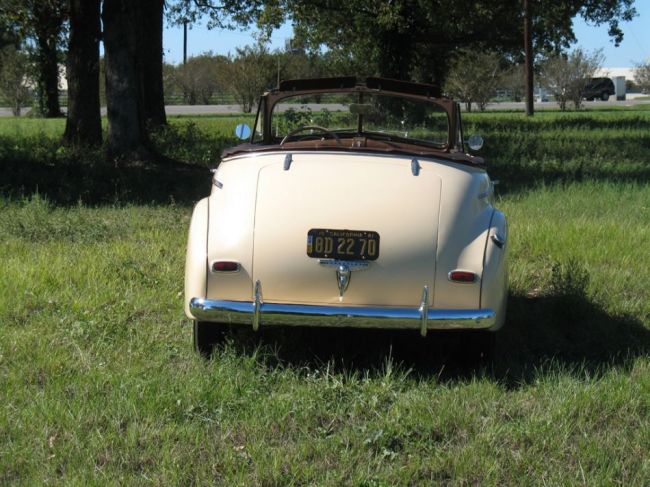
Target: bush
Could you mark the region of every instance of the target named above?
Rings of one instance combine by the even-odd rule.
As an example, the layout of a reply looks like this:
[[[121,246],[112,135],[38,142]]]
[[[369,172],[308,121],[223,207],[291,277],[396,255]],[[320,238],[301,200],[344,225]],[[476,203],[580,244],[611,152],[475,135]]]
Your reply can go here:
[[[639,64],[636,67],[634,73],[634,80],[636,85],[645,93],[650,93],[650,61],[646,61],[645,63]]]
[[[604,57],[600,48],[591,55],[579,48],[568,55],[557,55],[550,58],[541,66],[541,76],[542,82],[554,96],[563,112],[568,102],[573,102],[576,109],[580,108],[582,104],[583,94],[588,83],[596,71],[604,63]]]

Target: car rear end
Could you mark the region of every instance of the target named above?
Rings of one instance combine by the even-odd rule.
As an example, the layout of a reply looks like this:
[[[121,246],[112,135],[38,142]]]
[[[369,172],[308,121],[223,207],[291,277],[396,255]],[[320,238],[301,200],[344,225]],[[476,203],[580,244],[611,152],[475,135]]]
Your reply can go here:
[[[202,204],[198,218],[206,219],[204,243],[189,256],[186,268],[186,313],[191,319],[258,327],[284,325],[418,329],[424,336],[431,329],[499,329],[505,312],[505,218],[491,205],[492,185],[484,170],[442,159],[382,154],[305,151],[292,153],[280,151],[236,156],[224,161],[216,174],[212,195]],[[193,227],[204,227],[193,220]]]

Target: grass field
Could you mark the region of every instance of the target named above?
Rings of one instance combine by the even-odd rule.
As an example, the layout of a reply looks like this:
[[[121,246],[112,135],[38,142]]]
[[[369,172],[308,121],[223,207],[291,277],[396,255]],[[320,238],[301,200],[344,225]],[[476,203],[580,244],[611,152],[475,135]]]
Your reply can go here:
[[[190,350],[191,329],[181,310],[185,242],[191,207],[188,203],[135,203],[139,197],[92,205],[51,198],[5,189],[0,208],[0,473],[2,485],[210,485],[647,485],[650,478],[650,261],[649,113],[545,115],[549,123],[508,114],[477,114],[466,118],[490,140],[500,136],[506,158],[487,146],[492,167],[500,176],[498,206],[509,216],[511,249],[509,314],[493,361],[480,367],[462,359],[462,336],[432,334],[425,342],[417,334],[335,330],[265,330],[260,337],[234,337],[207,363]],[[62,126],[16,131],[0,120],[0,142],[14,139],[17,149],[0,161],[18,164],[11,154],[29,154],[23,143],[43,138],[55,143]],[[204,123],[212,123],[211,131],[225,130],[230,121],[195,119],[192,130],[182,120],[179,130],[207,143],[219,135],[204,131]],[[526,159],[515,143],[530,143]],[[567,147],[555,153],[554,143]]]

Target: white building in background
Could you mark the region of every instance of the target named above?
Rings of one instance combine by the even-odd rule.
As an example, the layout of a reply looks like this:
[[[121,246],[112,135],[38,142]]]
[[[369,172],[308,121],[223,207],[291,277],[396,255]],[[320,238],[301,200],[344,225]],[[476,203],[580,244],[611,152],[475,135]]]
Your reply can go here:
[[[610,77],[614,83],[616,90],[616,98],[619,100],[623,100],[627,98],[634,98],[638,96],[645,96],[640,93],[626,93],[626,81],[634,81],[635,73],[634,74],[635,68],[631,67],[610,67],[606,68],[601,68],[594,73],[596,77]]]
[[[615,77],[622,76],[626,78],[626,80],[634,80],[634,68],[628,67],[612,67],[610,68],[601,68],[597,70],[595,76],[598,77],[608,77],[612,78]]]

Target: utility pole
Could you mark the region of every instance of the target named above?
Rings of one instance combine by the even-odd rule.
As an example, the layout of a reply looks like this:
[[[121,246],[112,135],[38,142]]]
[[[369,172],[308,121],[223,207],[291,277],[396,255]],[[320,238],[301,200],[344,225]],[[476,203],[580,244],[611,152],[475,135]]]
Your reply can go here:
[[[183,25],[183,30],[184,28],[183,35],[183,64],[186,64],[187,60],[187,20],[184,20]]]
[[[532,24],[530,10],[529,0],[524,0],[524,33],[525,55],[525,75],[526,97],[526,112],[527,116],[534,116],[533,70],[532,34],[531,36]]]

